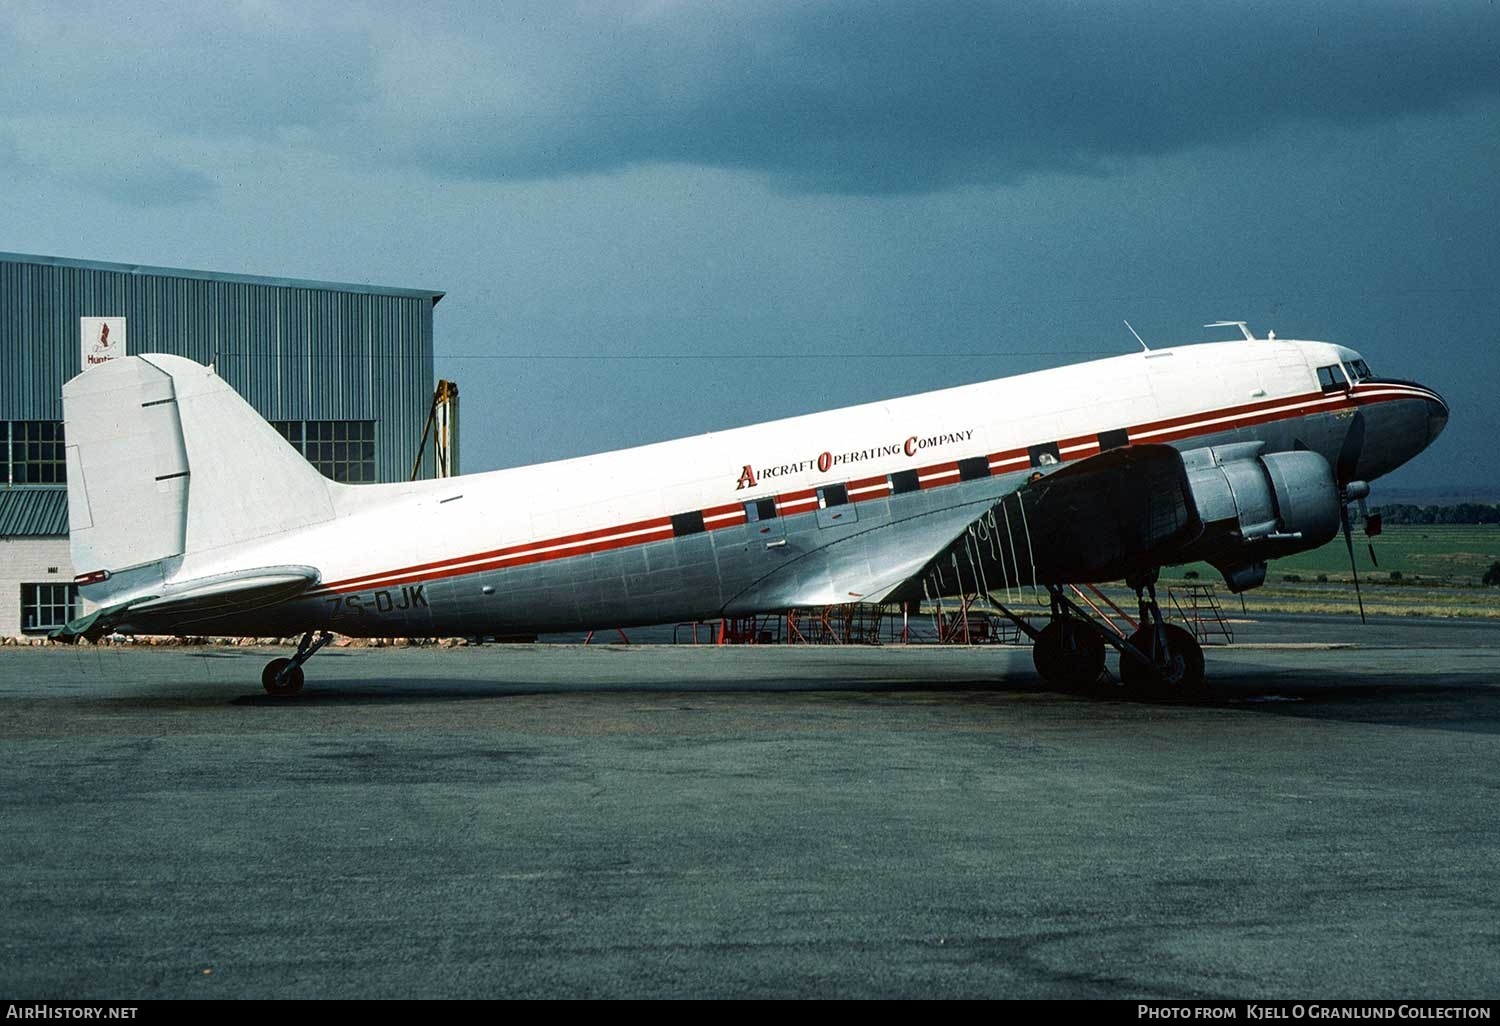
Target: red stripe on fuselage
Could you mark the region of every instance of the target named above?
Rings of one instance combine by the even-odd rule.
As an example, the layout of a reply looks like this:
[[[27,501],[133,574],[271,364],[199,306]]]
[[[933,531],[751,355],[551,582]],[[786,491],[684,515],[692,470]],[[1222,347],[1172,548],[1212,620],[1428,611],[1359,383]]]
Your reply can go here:
[[[918,469],[918,477],[919,487],[924,490],[944,486],[958,481],[960,476],[957,461],[951,461]]]
[[[348,578],[319,586],[311,594],[358,591],[402,583],[433,580],[554,560],[673,538],[670,516],[456,557]],[[1177,441],[1197,435],[1239,429],[1320,412],[1413,398],[1436,398],[1421,388],[1367,383],[1348,392],[1303,394],[1149,422],[1127,428],[1131,441],[1151,444]],[[959,483],[957,461],[916,468],[922,490]],[[816,509],[816,488],[774,495],[778,515],[795,515]],[[1084,435],[1058,442],[1064,463],[1086,458],[1098,453],[1097,435]],[[992,472],[1005,473],[1029,464],[1028,449],[1012,449],[987,456]],[[711,529],[745,523],[742,504],[728,504],[703,510],[705,518],[739,511],[739,516],[705,525]],[[883,491],[862,493],[855,502],[884,497],[889,491],[888,477],[878,476],[847,483],[850,491],[884,485]]]
[[[324,584],[320,588],[349,590],[345,585],[382,580],[390,576],[411,574],[415,572],[444,567],[456,563],[465,563],[503,558],[541,548],[571,547],[618,534],[633,534],[637,532],[652,532],[663,529],[670,535],[672,528],[670,517],[661,517],[626,525],[599,529],[553,539],[541,540],[461,557],[452,557],[427,563],[348,578]]]
[[[781,494],[774,496],[778,515],[789,515],[815,508],[817,504],[817,496],[816,489],[807,489],[799,491]]]

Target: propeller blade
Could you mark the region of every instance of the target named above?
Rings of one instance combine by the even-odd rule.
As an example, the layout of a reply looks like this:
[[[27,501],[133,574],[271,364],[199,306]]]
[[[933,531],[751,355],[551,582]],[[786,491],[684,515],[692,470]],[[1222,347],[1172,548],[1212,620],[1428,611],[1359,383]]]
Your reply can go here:
[[[1362,411],[1355,411],[1338,455],[1335,468],[1336,480],[1341,488],[1355,478],[1366,435],[1366,424]]]
[[[1362,602],[1362,597],[1352,543],[1352,533],[1347,503],[1341,506],[1341,521],[1342,529],[1348,551],[1356,596],[1359,607],[1362,625],[1367,623]]]

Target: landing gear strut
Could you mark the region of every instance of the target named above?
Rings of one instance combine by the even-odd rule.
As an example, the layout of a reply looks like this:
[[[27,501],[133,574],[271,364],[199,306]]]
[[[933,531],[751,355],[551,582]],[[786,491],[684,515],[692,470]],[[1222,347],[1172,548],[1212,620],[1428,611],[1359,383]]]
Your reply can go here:
[[[1133,692],[1168,698],[1186,698],[1200,696],[1204,689],[1204,658],[1201,647],[1195,637],[1182,627],[1164,622],[1156,596],[1156,573],[1127,581],[1137,592],[1141,625],[1121,646],[1120,677],[1123,686]]]
[[[277,658],[267,663],[262,673],[262,685],[269,694],[279,696],[291,696],[301,692],[304,682],[304,674],[301,666],[319,650],[333,640],[333,635],[328,631],[319,632],[315,640],[313,631],[309,631],[303,637],[294,656],[290,658]]]

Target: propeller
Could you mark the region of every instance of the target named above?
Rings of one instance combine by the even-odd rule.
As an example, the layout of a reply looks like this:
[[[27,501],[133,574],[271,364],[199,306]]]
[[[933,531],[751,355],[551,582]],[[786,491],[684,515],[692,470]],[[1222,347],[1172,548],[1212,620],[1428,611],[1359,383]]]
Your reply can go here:
[[[1348,430],[1339,451],[1335,466],[1335,478],[1341,490],[1350,482],[1356,479],[1359,460],[1362,453],[1366,435],[1366,421],[1362,411],[1356,410],[1351,418]]]
[[[1364,502],[1369,493],[1369,484],[1355,479],[1366,435],[1366,424],[1362,411],[1355,410],[1338,455],[1335,468],[1336,483],[1339,489],[1341,526],[1349,556],[1355,591],[1362,624],[1367,623],[1354,553],[1349,505],[1352,501],[1357,503],[1368,533],[1369,521]],[[1369,546],[1372,561],[1376,566],[1372,542]]]
[[[1355,591],[1360,613],[1362,625],[1367,623],[1362,602],[1362,596],[1353,549],[1351,526],[1347,500],[1341,502],[1340,513],[1342,530],[1349,556]]]

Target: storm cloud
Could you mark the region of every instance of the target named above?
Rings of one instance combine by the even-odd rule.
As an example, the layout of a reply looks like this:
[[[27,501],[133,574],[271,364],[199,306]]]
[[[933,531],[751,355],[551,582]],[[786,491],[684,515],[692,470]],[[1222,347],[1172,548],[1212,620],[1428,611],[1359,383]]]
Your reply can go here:
[[[1045,173],[1108,174],[1121,160],[1248,138],[1295,119],[1350,125],[1460,105],[1468,98],[1500,91],[1500,7],[1487,2],[1428,4],[1353,2],[1182,5],[1174,2],[1041,2],[999,3],[660,4],[579,8],[515,13],[448,47],[445,62],[433,28],[417,46],[433,46],[432,60],[384,65],[378,136],[402,140],[408,154],[438,172],[478,178],[538,178],[673,163],[760,172],[785,191],[859,193],[928,192],[966,184],[1007,184]]]
[[[452,4],[303,7],[260,0],[212,7],[135,4],[14,10],[0,22],[0,112],[25,148],[38,118],[94,119],[101,134],[145,152],[144,162],[179,168],[188,194],[198,190],[191,137],[234,136],[321,146],[360,166],[402,164],[465,180],[536,180],[677,164],[756,173],[786,192],[871,194],[935,192],[962,185],[1012,184],[1045,173],[1108,175],[1130,159],[1249,139],[1296,120],[1353,126],[1410,114],[1452,109],[1500,90],[1500,5],[1478,0],[1423,4],[1354,0],[1187,5],[1159,0],[965,2]]]
[[[1451,400],[1454,423],[1407,480],[1443,485],[1500,481],[1493,400],[1500,266],[1492,230],[1500,215],[1500,5],[1486,0],[1169,3],[1158,0],[899,2],[354,3],[231,0],[221,3],[0,4],[0,250],[236,272],[430,287],[448,293],[436,315],[438,374],[464,381],[466,469],[516,465],[983,379],[1135,348],[1124,317],[1154,346],[1200,339],[1207,320],[1248,318],[1255,329],[1353,344],[1380,373],[1423,380]]]

